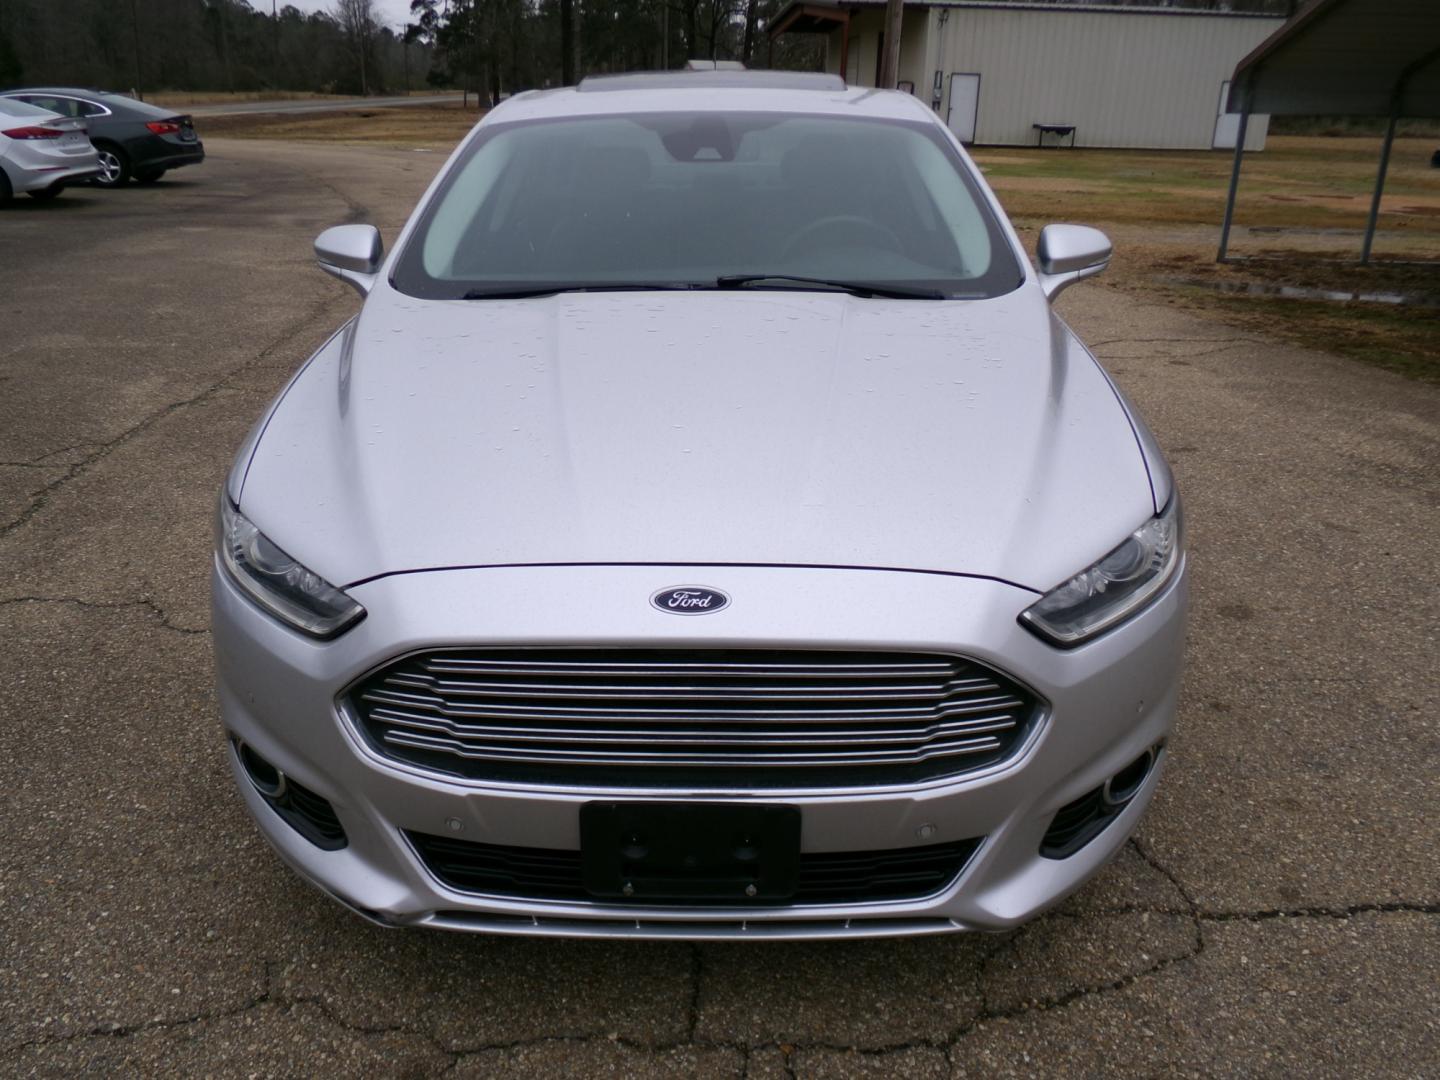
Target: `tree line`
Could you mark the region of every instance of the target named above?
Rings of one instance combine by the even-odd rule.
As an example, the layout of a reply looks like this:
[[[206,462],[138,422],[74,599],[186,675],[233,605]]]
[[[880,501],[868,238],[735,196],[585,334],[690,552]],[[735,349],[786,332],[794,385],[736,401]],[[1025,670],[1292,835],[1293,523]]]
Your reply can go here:
[[[288,91],[379,94],[431,87],[472,89],[488,100],[525,89],[570,84],[583,74],[677,68],[690,58],[738,60],[752,66],[818,70],[824,61],[824,42],[820,36],[788,34],[771,43],[764,29],[789,0],[413,0],[404,26],[384,25],[372,0],[333,0],[328,10],[310,14],[274,0],[0,0],[0,85],[79,85],[122,90]],[[1107,0],[1160,6],[1291,12],[1296,0]]]
[[[372,0],[335,0],[327,10],[310,13],[270,0],[0,0],[0,88],[24,85],[77,85],[115,90],[266,91],[381,94],[431,87],[471,89],[493,100],[503,93],[573,82],[578,73],[679,67],[688,56],[768,62],[759,27],[785,0],[416,0],[404,26],[384,25]],[[813,38],[777,42],[775,65],[816,69],[823,59],[823,46]]]
[[[345,23],[338,8],[310,14],[282,2],[234,0],[0,0],[0,86],[73,85],[123,91],[175,90],[256,92],[389,93],[426,88],[434,49],[400,27],[383,26],[372,14],[365,26]]]
[[[412,34],[434,50],[436,69],[453,84],[475,89],[489,98],[523,89],[571,84],[585,74],[678,68],[688,59],[737,60],[752,66],[818,71],[824,61],[824,41],[814,36],[789,35],[770,43],[763,29],[788,0],[411,0]]]

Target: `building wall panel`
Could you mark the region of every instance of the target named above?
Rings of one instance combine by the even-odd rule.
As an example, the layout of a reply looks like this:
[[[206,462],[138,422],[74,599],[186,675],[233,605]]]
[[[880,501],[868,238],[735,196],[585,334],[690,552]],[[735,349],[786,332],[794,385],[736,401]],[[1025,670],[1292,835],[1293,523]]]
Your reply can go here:
[[[936,70],[944,76],[939,115],[947,115],[951,72],[974,72],[982,75],[976,141],[981,144],[1034,145],[1033,123],[1076,124],[1076,146],[1146,148],[1210,148],[1212,143],[1221,88],[1239,60],[1281,25],[1278,19],[1234,16],[957,6],[907,10],[899,76],[914,83],[916,95],[929,104]],[[854,85],[873,85],[877,40],[883,12],[872,8],[857,11],[851,24],[849,81]],[[1263,148],[1268,117],[1252,116],[1245,148]],[[827,49],[831,70],[838,70],[838,33]]]
[[[978,71],[983,74],[977,142],[1021,145],[1035,140],[1034,122],[1076,124],[1078,145],[1122,147],[1210,147],[1221,85],[1233,71],[1235,64],[1277,26],[1273,20],[1180,15],[958,8],[952,10],[940,33],[938,64],[952,71]],[[1263,141],[1263,124],[1255,123],[1254,137]]]

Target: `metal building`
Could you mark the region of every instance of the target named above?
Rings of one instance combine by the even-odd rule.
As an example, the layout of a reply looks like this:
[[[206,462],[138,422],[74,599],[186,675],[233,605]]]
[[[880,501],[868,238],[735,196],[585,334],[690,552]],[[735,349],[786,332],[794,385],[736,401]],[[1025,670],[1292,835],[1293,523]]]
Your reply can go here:
[[[1073,144],[1079,146],[1149,148],[1234,148],[1239,115],[1225,112],[1230,77],[1238,62],[1284,23],[1281,17],[1203,10],[1087,4],[999,3],[980,0],[919,0],[905,5],[899,71],[902,87],[929,101],[963,142],[998,145]],[[793,0],[771,21],[770,36],[793,32],[826,34],[826,70],[843,75],[849,85],[876,85],[883,39],[884,0]],[[1245,141],[1247,151],[1263,148],[1268,118],[1251,114]]]

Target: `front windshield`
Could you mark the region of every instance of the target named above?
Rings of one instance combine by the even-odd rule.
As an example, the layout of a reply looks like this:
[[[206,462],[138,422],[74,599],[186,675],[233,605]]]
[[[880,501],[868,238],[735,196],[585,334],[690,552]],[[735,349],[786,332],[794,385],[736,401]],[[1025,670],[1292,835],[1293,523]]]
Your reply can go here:
[[[392,283],[408,295],[443,299],[595,287],[714,287],[735,276],[799,277],[910,288],[948,297],[989,297],[1015,289],[1023,275],[991,212],[958,157],[932,125],[808,115],[705,112],[610,116],[494,125],[453,166],[398,261]]]

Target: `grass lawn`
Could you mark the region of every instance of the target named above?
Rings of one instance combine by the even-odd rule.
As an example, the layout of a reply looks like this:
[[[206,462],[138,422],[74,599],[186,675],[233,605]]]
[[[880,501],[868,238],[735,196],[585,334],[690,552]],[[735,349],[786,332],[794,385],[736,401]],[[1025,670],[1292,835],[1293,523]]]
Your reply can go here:
[[[1058,195],[1067,203],[1078,198],[1109,221],[1215,225],[1221,220],[1233,156],[1229,151],[1020,150],[1009,148],[979,148],[974,155],[1015,216],[1043,213]],[[1368,137],[1288,137],[1271,137],[1265,151],[1245,156],[1235,218],[1242,224],[1307,228],[1362,227],[1368,211],[1382,140]],[[1419,229],[1440,238],[1440,170],[1429,168],[1429,157],[1440,145],[1440,139],[1406,138],[1395,141],[1382,208],[1382,228]]]
[[[172,108],[183,106],[256,102],[308,100],[338,101],[351,99],[360,100],[358,95],[288,91],[157,91],[145,93],[145,100],[149,103]],[[426,88],[408,91],[408,96],[429,96],[445,92]],[[388,91],[382,96],[391,97],[407,96],[401,91]]]
[[[1281,285],[1329,291],[1402,294],[1440,306],[1440,173],[1428,165],[1440,138],[1401,138],[1393,149],[1371,266],[1357,265],[1380,149],[1379,137],[1282,136],[1268,139],[1266,151],[1245,156],[1230,251],[1246,259],[1221,265],[1214,262],[1233,155],[1219,151],[1183,152],[978,148],[974,155],[1029,245],[1043,225],[1057,220],[1091,224],[1110,232],[1117,252],[1104,280],[1110,287],[1161,297],[1213,314],[1252,331],[1272,334],[1428,380],[1440,382],[1440,307],[1285,298],[1218,290]]]

